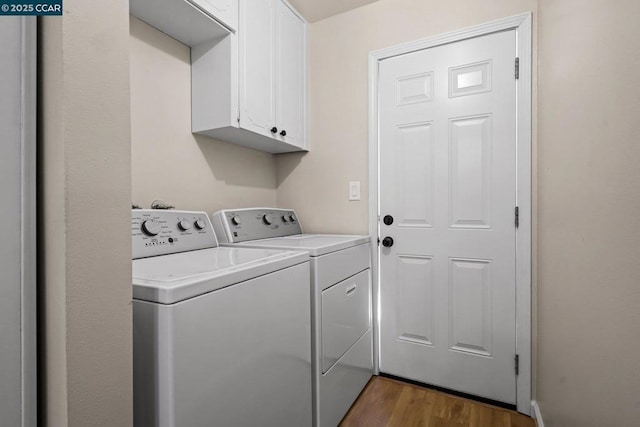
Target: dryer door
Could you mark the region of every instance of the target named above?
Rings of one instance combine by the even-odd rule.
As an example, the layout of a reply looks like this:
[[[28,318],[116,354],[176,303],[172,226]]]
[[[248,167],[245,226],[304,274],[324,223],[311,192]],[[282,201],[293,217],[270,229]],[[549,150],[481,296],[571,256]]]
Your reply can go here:
[[[352,345],[369,329],[371,316],[370,310],[371,304],[370,279],[370,270],[369,269],[338,283],[322,292],[322,372],[326,373]]]

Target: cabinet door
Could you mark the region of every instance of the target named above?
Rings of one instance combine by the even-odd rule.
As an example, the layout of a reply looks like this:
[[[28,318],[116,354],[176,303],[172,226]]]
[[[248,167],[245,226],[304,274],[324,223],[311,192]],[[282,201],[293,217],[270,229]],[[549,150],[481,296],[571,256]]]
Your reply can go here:
[[[296,146],[305,147],[306,128],[305,123],[306,111],[305,88],[305,23],[292,12],[287,5],[277,0],[277,28],[276,41],[277,45],[276,96],[276,118],[278,126],[278,138]]]
[[[188,0],[192,3],[202,9],[222,23],[234,31],[238,28],[238,0]]]
[[[268,136],[273,136],[270,130],[275,124],[274,72],[275,44],[275,0],[241,0],[240,5],[240,33],[239,31],[240,49],[239,67],[240,71],[240,126],[251,131]]]

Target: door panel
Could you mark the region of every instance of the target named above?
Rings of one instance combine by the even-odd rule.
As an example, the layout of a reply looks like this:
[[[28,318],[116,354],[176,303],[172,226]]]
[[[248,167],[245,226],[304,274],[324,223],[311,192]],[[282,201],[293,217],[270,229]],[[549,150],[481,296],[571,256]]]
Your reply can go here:
[[[270,129],[275,125],[274,68],[275,49],[274,45],[275,23],[275,0],[242,0],[240,6],[242,10],[240,26],[243,30],[239,33],[240,55],[240,113],[241,127],[271,137]]]
[[[380,281],[381,303],[380,369],[384,372],[508,403],[515,403],[515,230],[513,214],[515,205],[516,84],[513,73],[516,48],[514,31],[507,31],[423,50],[383,60],[379,72],[380,156],[380,216],[391,215],[396,219],[391,225],[380,224],[381,235],[394,237],[394,246],[380,249]]]
[[[426,345],[433,345],[434,327],[434,275],[433,258],[424,256],[410,256],[398,255],[396,262],[400,264],[397,268],[397,288],[398,304],[396,308],[398,314],[397,319],[397,337],[401,340]]]
[[[451,259],[449,264],[450,290],[449,312],[450,334],[449,345],[451,349],[486,356],[491,356],[492,329],[491,324],[492,313],[491,306],[491,260],[477,260]]]
[[[304,23],[283,2],[278,1],[277,5],[278,17],[277,24],[278,28],[277,41],[277,76],[278,88],[276,102],[277,121],[279,129],[278,137],[289,143],[300,146],[304,146],[305,90],[305,60],[304,56],[305,46]],[[282,131],[286,132],[285,136],[280,135]]]
[[[434,174],[433,122],[424,122],[398,127],[397,132],[398,182],[406,191],[396,192],[398,211],[402,215],[398,217],[399,225],[410,227],[422,226],[431,227],[433,222]]]
[[[450,120],[449,181],[450,218],[450,226],[456,228],[491,228],[491,145],[490,141],[491,115],[473,117],[454,119]]]

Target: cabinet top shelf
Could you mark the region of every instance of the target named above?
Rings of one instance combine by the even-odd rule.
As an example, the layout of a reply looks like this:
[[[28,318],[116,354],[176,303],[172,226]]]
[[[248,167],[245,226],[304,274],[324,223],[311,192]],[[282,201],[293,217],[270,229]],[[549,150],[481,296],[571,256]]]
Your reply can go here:
[[[130,13],[150,25],[190,47],[230,34],[231,30],[219,22],[192,2],[188,0],[130,0]]]

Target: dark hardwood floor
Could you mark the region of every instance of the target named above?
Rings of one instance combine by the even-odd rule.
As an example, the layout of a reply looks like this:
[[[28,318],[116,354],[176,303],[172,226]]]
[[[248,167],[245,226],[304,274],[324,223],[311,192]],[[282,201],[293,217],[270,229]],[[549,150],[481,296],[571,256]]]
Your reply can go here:
[[[379,426],[426,427],[535,427],[535,421],[527,416],[505,409],[454,396],[441,392],[386,378],[375,376],[370,381],[341,423],[342,427],[364,426],[369,427]]]

